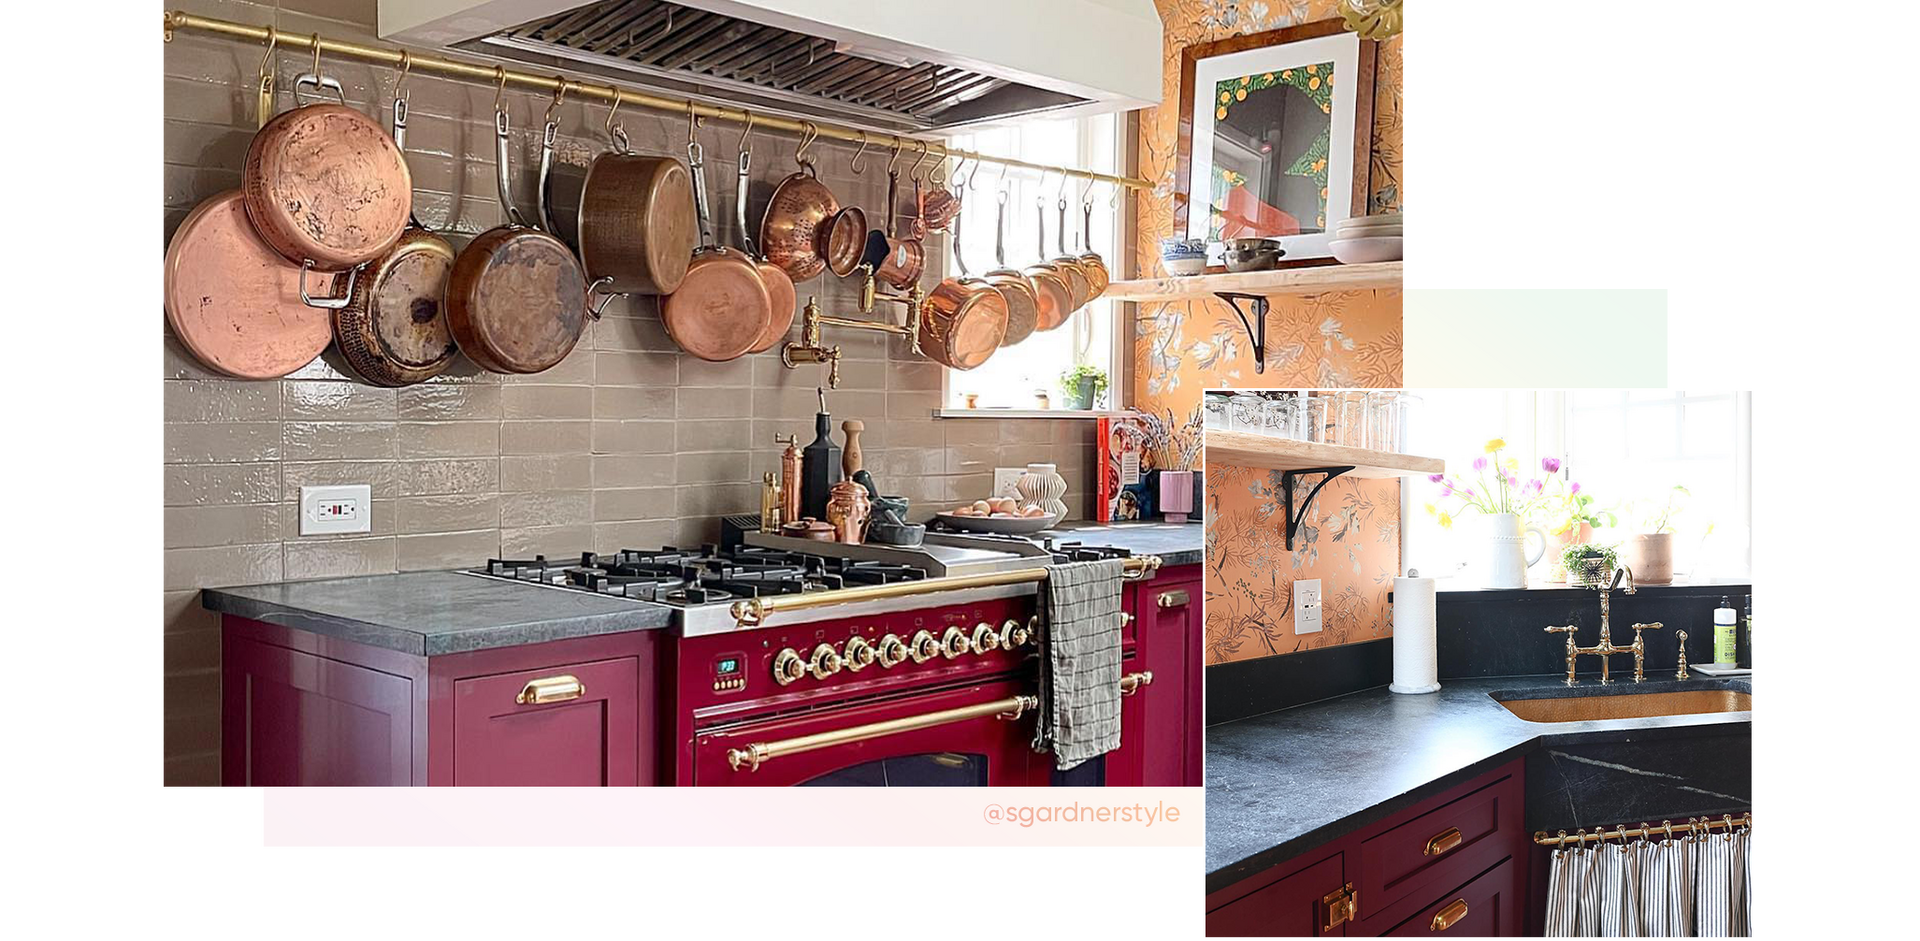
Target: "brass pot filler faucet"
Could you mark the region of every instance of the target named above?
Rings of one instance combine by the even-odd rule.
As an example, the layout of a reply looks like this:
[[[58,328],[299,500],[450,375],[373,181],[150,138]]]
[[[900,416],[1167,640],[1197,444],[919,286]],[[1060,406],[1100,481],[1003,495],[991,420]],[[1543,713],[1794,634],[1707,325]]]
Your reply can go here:
[[[1548,633],[1563,633],[1567,635],[1565,645],[1567,674],[1564,685],[1575,686],[1577,656],[1590,654],[1599,656],[1601,663],[1600,684],[1611,683],[1609,657],[1616,653],[1633,653],[1635,664],[1633,680],[1637,683],[1644,680],[1644,644],[1641,631],[1664,628],[1661,622],[1633,623],[1634,640],[1630,645],[1617,646],[1612,643],[1609,618],[1611,590],[1620,587],[1623,577],[1625,582],[1624,594],[1635,594],[1630,568],[1622,567],[1615,572],[1610,584],[1600,583],[1593,586],[1599,593],[1601,618],[1599,643],[1590,647],[1577,647],[1575,636],[1577,625],[1549,626],[1544,629]],[[1682,636],[1683,645],[1681,659],[1684,672],[1684,635]],[[1678,678],[1687,678],[1682,671]]]

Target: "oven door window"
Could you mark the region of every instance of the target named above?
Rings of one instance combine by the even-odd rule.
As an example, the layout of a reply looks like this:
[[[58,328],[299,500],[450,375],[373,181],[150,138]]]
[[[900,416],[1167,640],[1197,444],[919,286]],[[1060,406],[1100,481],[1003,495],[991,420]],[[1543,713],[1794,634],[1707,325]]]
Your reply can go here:
[[[883,758],[840,769],[800,783],[804,786],[910,787],[944,786],[983,787],[988,785],[988,761],[986,755],[942,752]]]

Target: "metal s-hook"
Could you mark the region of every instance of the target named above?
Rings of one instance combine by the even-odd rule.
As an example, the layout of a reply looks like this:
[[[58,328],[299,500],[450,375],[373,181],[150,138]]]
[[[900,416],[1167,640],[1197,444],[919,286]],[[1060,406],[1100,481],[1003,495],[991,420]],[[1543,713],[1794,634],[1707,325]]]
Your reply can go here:
[[[692,99],[687,99],[688,128],[687,137],[690,144],[696,141],[696,132],[702,124],[702,119],[697,115],[696,104]]]
[[[605,128],[610,141],[618,152],[625,153],[629,151],[628,138],[623,125],[616,123],[616,116],[622,101],[620,93],[616,90],[611,102],[605,122]]]
[[[803,132],[801,139],[794,156],[797,166],[809,172],[813,172],[813,163],[808,151],[819,135],[819,129],[810,121],[802,121]]]
[[[1109,207],[1117,207],[1118,198],[1123,188],[1123,187],[1118,181],[1110,181],[1112,188],[1109,200]]]
[[[259,69],[257,115],[258,125],[262,128],[266,124],[273,109],[274,83],[274,73],[272,62],[277,46],[278,35],[276,27],[269,25],[267,29],[267,45]]]
[[[559,82],[554,95],[546,109],[544,119],[546,124],[551,126],[556,124],[556,117],[559,109],[563,104],[571,81],[563,78]]]
[[[886,169],[889,174],[893,174],[896,170],[896,166],[903,149],[901,141],[898,135],[892,135],[892,146],[888,163]]]
[[[923,140],[919,142],[919,154],[909,171],[908,176],[909,181],[917,184],[922,181],[921,172],[921,167],[927,158],[930,150],[929,142]]]
[[[850,169],[857,174],[864,172],[864,161],[870,142],[868,132],[860,129],[859,134],[861,145],[850,162]]]
[[[504,98],[504,90],[506,82],[506,73],[503,66],[495,66],[495,72],[497,81],[496,94],[494,101],[494,109],[496,113],[496,123],[503,123],[506,113]]]
[[[321,42],[321,35],[317,32],[311,35],[312,63],[310,73],[316,76],[320,76]]]
[[[950,178],[948,170],[948,161],[950,157],[950,151],[942,144],[940,155],[929,173],[928,182],[937,186],[945,184]]]
[[[741,109],[745,117],[744,126],[736,146],[736,152],[750,153],[750,145],[749,138],[755,123],[755,118],[751,110]]]
[[[700,119],[697,114],[695,102],[688,98],[687,105],[688,122],[687,141],[687,148],[690,166],[697,168],[704,164],[704,151],[697,139],[696,132],[700,125]]]

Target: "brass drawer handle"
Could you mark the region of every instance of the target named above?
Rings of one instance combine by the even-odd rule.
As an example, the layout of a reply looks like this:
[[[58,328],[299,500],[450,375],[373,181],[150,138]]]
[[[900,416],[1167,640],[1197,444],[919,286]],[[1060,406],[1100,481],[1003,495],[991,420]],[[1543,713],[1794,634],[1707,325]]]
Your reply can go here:
[[[1457,828],[1451,828],[1431,838],[1427,843],[1422,853],[1426,856],[1437,856],[1458,847],[1462,841],[1461,831]]]
[[[1434,917],[1430,925],[1430,930],[1437,931],[1443,931],[1448,929],[1466,915],[1469,909],[1467,902],[1462,898],[1457,898],[1439,911]]]
[[[1181,589],[1164,592],[1157,596],[1156,603],[1159,608],[1166,609],[1185,605],[1189,603],[1190,597],[1187,590]]]
[[[576,677],[570,674],[532,680],[527,683],[516,697],[516,702],[520,704],[543,704],[578,699],[586,693],[585,685]]]

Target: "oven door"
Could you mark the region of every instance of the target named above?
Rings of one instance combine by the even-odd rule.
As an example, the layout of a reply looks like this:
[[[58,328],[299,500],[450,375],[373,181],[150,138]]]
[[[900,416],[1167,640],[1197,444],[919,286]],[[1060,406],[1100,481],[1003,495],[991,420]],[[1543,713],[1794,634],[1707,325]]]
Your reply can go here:
[[[1032,682],[1009,679],[865,704],[833,707],[797,715],[749,719],[701,729],[695,734],[694,780],[695,786],[999,786],[1028,784],[1036,764],[1031,748],[1035,717],[1029,701],[1009,708],[1010,702],[1035,694]]]

